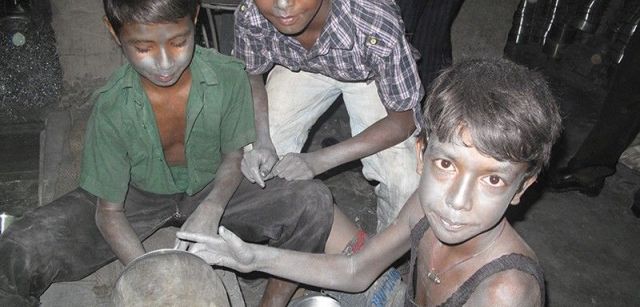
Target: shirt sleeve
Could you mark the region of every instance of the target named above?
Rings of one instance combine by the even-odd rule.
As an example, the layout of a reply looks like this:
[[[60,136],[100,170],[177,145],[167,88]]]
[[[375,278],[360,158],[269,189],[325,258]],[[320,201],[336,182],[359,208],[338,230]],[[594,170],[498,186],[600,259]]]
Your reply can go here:
[[[411,47],[404,37],[404,35],[399,35],[396,43],[390,45],[391,50],[383,56],[375,56],[377,63],[371,67],[377,67],[376,75],[375,79],[378,86],[378,92],[385,107],[393,111],[405,111],[412,110],[416,132],[419,132],[424,125],[424,121],[420,103],[424,95],[424,91],[417,68]],[[377,50],[377,48],[372,48],[372,50]]]
[[[92,194],[107,201],[119,203],[124,202],[130,177],[130,166],[127,157],[127,152],[114,124],[110,121],[108,117],[100,113],[98,108],[95,108],[87,124],[87,128],[85,136],[82,165],[80,177],[80,187]]]
[[[376,80],[378,83],[379,93],[386,107],[395,111],[401,111],[412,110],[417,106],[424,95],[424,92],[410,46],[404,37],[400,37],[397,44],[393,44],[391,52],[385,59],[380,59]]]
[[[250,143],[255,142],[255,129],[253,103],[249,81],[245,72],[241,71],[238,78],[234,84],[233,89],[226,98],[226,103],[223,108],[220,126],[221,144],[221,149],[222,153],[227,153],[241,148]]]

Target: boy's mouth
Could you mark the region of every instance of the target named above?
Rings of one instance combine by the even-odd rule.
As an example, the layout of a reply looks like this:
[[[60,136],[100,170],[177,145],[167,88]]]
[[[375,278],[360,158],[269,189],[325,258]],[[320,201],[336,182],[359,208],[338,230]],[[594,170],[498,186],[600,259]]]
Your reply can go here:
[[[466,225],[452,221],[440,215],[437,215],[437,216],[441,223],[444,227],[451,231],[458,231],[464,227]]]
[[[173,75],[157,75],[156,77],[159,81],[164,82],[168,82],[172,80]]]
[[[293,16],[277,16],[277,18],[282,25],[289,26],[295,23],[295,17]]]

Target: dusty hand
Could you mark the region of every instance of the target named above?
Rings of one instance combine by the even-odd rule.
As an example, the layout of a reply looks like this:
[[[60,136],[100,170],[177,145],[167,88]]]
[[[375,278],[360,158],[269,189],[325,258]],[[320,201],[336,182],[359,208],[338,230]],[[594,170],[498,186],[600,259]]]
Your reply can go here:
[[[216,223],[212,223],[211,219],[206,218],[206,217],[198,212],[199,207],[185,222],[181,227],[180,232],[189,233],[194,233],[211,235],[215,235],[218,224]],[[187,251],[188,250],[192,250],[193,244],[189,241],[182,240],[182,239],[176,237],[175,249]]]
[[[301,180],[312,179],[316,175],[317,175],[313,169],[310,161],[308,161],[308,154],[300,153],[288,153],[274,166],[271,172],[273,176],[277,176],[284,179],[289,180]]]
[[[244,153],[241,164],[241,170],[243,174],[250,182],[255,183],[262,187],[266,187],[264,181],[272,178],[271,171],[274,165],[278,160],[275,150],[263,147],[259,147]]]
[[[221,226],[219,229],[219,236],[210,236],[197,233],[178,231],[177,236],[182,240],[194,242],[189,251],[204,259],[208,264],[227,267],[240,272],[250,272],[254,270],[253,266],[255,257],[250,246],[239,238],[232,232]]]

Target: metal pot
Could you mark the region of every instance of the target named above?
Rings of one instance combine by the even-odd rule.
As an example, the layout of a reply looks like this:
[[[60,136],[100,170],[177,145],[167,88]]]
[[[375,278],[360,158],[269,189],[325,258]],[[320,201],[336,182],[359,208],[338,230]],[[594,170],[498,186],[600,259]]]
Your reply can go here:
[[[0,212],[0,233],[4,232],[15,219],[15,217],[6,213],[2,212],[1,214]]]
[[[163,249],[150,252],[133,260],[124,270],[115,283],[112,297],[115,306],[202,306],[229,307],[229,303],[223,283],[211,266],[197,256],[185,251],[170,249]]]
[[[308,296],[293,300],[287,307],[341,307],[341,305],[334,299],[330,297],[321,295],[316,295],[312,296]]]

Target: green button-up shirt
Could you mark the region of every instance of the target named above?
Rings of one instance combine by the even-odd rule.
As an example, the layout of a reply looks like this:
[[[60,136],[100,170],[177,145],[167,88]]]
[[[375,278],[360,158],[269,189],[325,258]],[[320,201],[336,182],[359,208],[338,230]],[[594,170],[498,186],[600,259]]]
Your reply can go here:
[[[255,140],[253,107],[250,86],[242,62],[209,49],[197,47],[191,65],[192,82],[186,113],[185,152],[188,184],[185,189],[178,187],[165,160],[154,113],[142,86],[139,75],[128,63],[115,72],[106,85],[94,94],[95,104],[87,126],[80,179],[80,187],[107,201],[123,203],[129,184],[145,191],[160,194],[171,194],[185,192],[190,195],[199,191],[213,179],[221,162],[222,154],[239,149]]]

